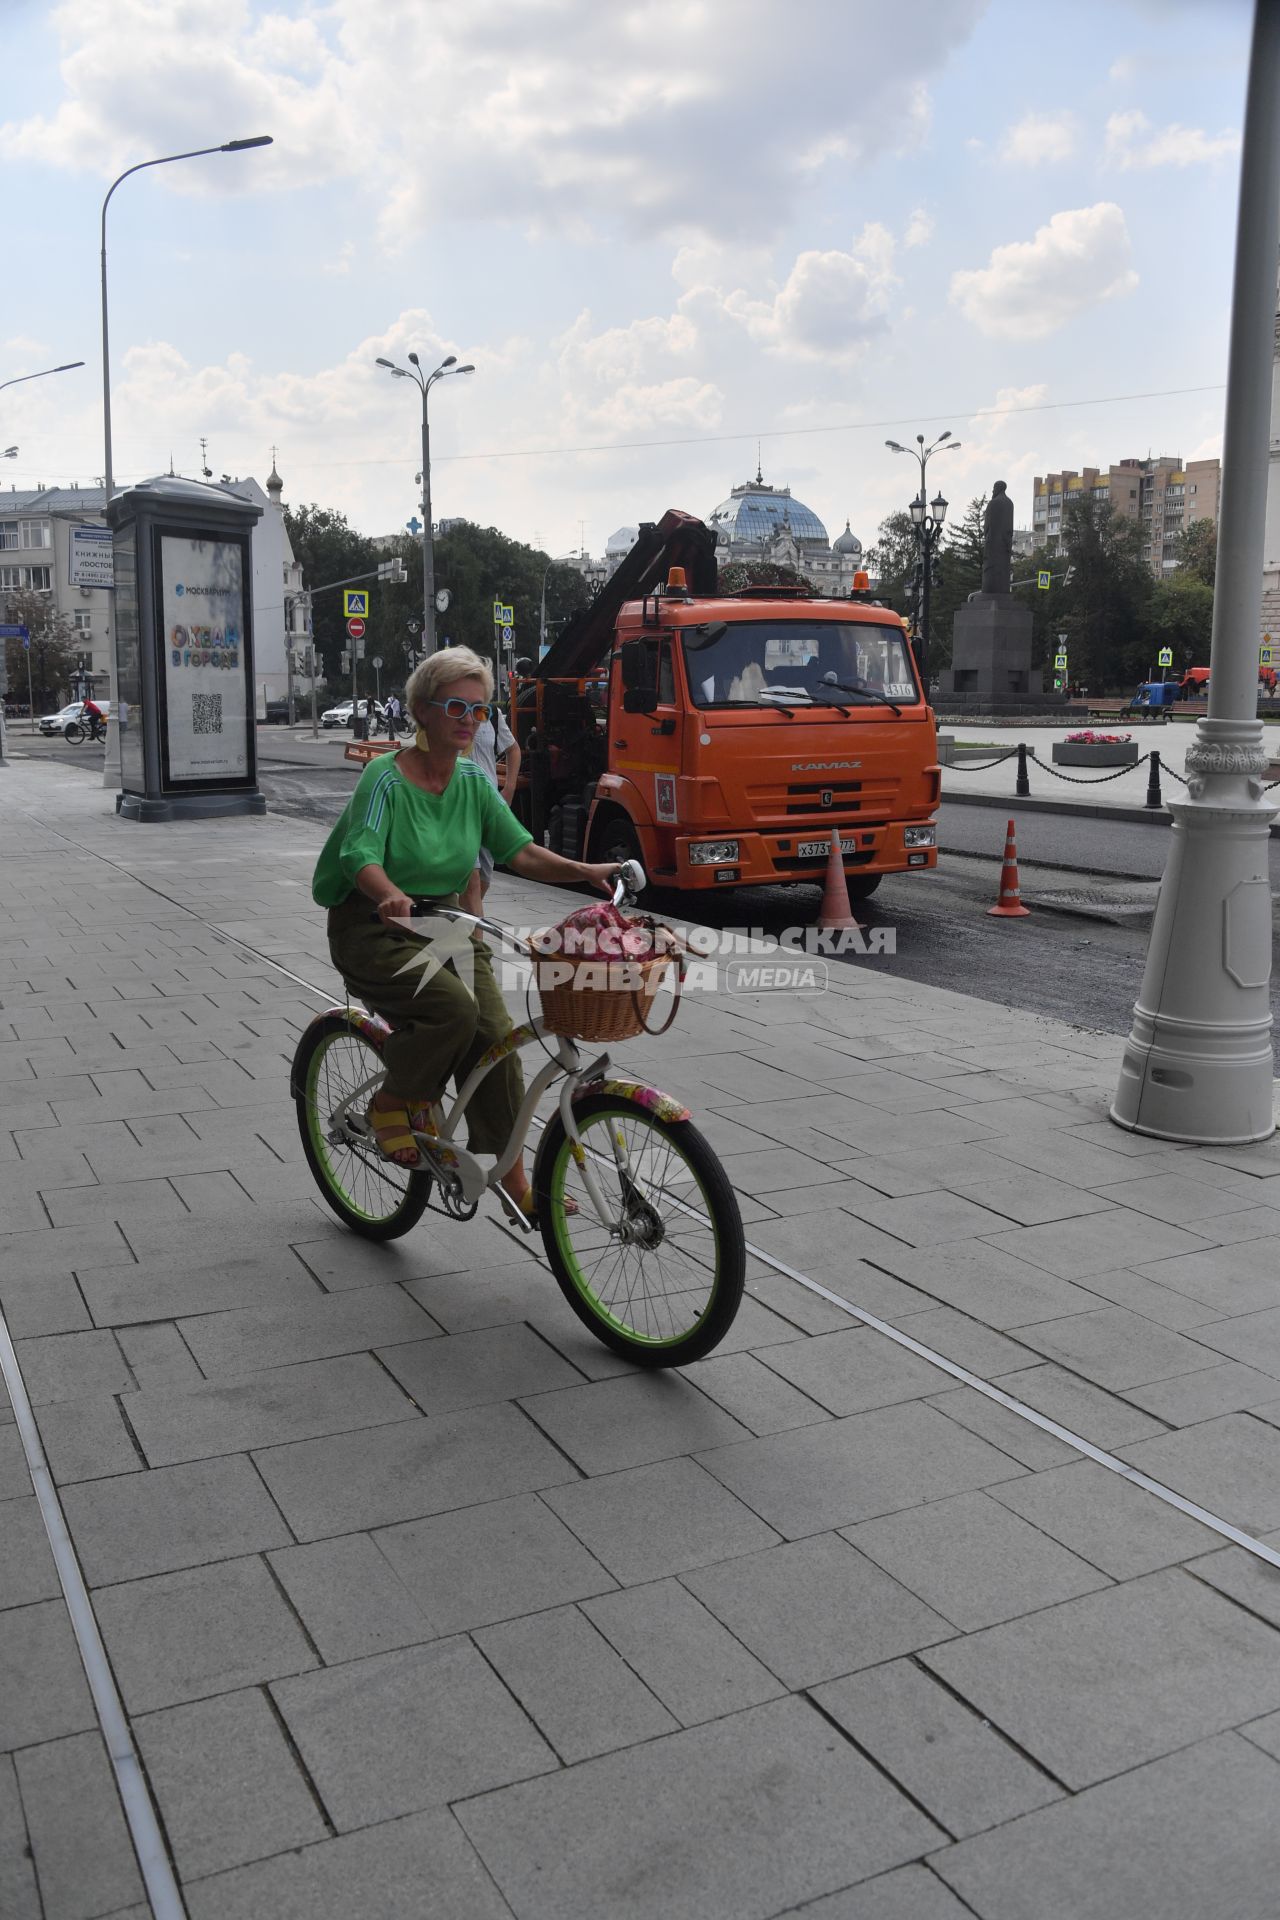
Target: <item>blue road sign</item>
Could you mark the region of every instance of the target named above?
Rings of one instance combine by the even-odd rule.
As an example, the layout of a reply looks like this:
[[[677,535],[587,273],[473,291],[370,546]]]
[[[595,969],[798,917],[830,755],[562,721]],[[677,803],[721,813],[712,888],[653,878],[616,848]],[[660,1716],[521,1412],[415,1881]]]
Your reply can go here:
[[[0,638],[6,639],[13,638],[23,639],[24,645],[29,645],[29,630],[22,624],[0,624]]]

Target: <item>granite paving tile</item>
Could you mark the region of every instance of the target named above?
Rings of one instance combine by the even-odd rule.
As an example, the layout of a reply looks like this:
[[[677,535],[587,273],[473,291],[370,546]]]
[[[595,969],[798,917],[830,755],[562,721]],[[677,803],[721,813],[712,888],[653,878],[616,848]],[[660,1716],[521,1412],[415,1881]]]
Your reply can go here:
[[[609,1590],[615,1584],[609,1574],[553,1512],[534,1494],[525,1494],[388,1528],[374,1535],[377,1546],[438,1633],[449,1633],[507,1619]]]
[[[1016,1169],[988,1155],[984,1166],[970,1165],[956,1175],[947,1175],[941,1183],[949,1192],[1026,1227],[1105,1211],[1110,1202],[1061,1180],[1024,1169]],[[972,1150],[969,1161],[979,1161],[983,1149]],[[983,1107],[983,1118],[990,1109]]]
[[[237,1374],[381,1348],[434,1335],[440,1328],[424,1308],[395,1286],[331,1295],[312,1290],[312,1298],[286,1307],[233,1309],[181,1321],[183,1336],[206,1375]]]
[[[935,1501],[843,1530],[845,1538],[957,1628],[970,1632],[1107,1585],[1106,1576],[985,1493],[974,1492]]]
[[[1217,1537],[1200,1523],[1116,1473],[1090,1461],[1084,1460],[1010,1481],[992,1490],[992,1496],[1116,1580],[1127,1580],[1165,1566],[1184,1562],[1212,1545]]]
[[[1280,1570],[1247,1549],[1227,1546],[1186,1563],[1186,1571],[1276,1627],[1280,1627]],[[1262,1542],[1275,1549],[1277,1542],[1274,1532]],[[1210,1532],[1205,1538],[1211,1541],[1214,1537]]]
[[[462,1798],[555,1768],[556,1758],[482,1656],[467,1638],[455,1637],[404,1651],[391,1652],[280,1682],[272,1691],[292,1738],[339,1832]]]
[[[749,1552],[776,1541],[778,1535],[744,1504],[692,1460],[680,1458],[546,1489],[541,1497],[618,1582],[628,1584],[669,1575],[719,1559]]]
[[[1133,1262],[1142,1276],[1215,1309],[1221,1317],[1262,1312],[1280,1305],[1280,1233],[1224,1249],[1216,1247],[1172,1257]]]
[[[991,1828],[1061,1798],[1061,1788],[1004,1741],[995,1731],[909,1659],[900,1659],[815,1688],[813,1696],[818,1705],[949,1833],[959,1838]]]
[[[797,1920],[971,1920],[973,1910],[960,1902],[926,1865],[913,1863],[793,1910]]]
[[[101,1269],[94,1265],[77,1272],[80,1286],[95,1323],[101,1328],[146,1323],[251,1306],[260,1310],[265,1300],[282,1309],[305,1305],[317,1297],[317,1285],[306,1269],[284,1249],[268,1258],[229,1253],[220,1264],[199,1266],[166,1258]]]
[[[1196,1338],[1209,1348],[1280,1378],[1280,1305],[1264,1311],[1238,1314],[1233,1318],[1209,1324],[1197,1329]],[[1280,1288],[1280,1275],[1276,1284]]]
[[[328,1837],[326,1824],[265,1694],[256,1687],[142,1716],[135,1722],[135,1734],[180,1875],[189,1881]]]
[[[1275,1631],[1183,1572],[1169,1568],[921,1653],[921,1661],[1063,1783],[1076,1791],[1280,1705],[1280,1640]]]
[[[1087,1283],[1089,1274],[1203,1251],[1203,1243],[1193,1233],[1127,1208],[1115,1207],[1105,1213],[990,1235],[987,1243],[996,1250],[1009,1253],[1063,1279]]]
[[[0,1301],[11,1336],[14,1340],[87,1330],[93,1325],[73,1275],[43,1273],[27,1276],[9,1272],[0,1283]]]
[[[747,1430],[675,1371],[652,1371],[525,1396],[521,1403],[539,1427],[587,1473],[603,1474],[747,1437]]]
[[[188,1213],[173,1187],[165,1179],[143,1179],[47,1192],[44,1200],[54,1227],[110,1220],[127,1223],[144,1218],[186,1219]]]
[[[944,1260],[935,1251],[904,1247],[876,1252],[875,1263],[930,1299],[917,1299],[917,1306],[945,1303],[998,1331],[1096,1307],[1097,1296],[995,1247],[987,1241],[961,1241],[947,1248]]]
[[[160,1322],[118,1329],[116,1337],[138,1388],[142,1391],[179,1389],[203,1385],[204,1378],[182,1336],[172,1323]]]
[[[838,1536],[825,1534],[686,1573],[682,1583],[789,1688],[797,1690],[951,1637],[953,1626]]]
[[[317,1665],[316,1655],[263,1561],[254,1555],[129,1582],[95,1592],[94,1604],[108,1653],[127,1708],[133,1715],[249,1687],[280,1676],[299,1673]]]
[[[142,1470],[143,1462],[123,1419],[120,1400],[110,1395],[45,1404],[36,1415],[41,1439],[54,1480],[58,1485]],[[3,1476],[0,1472],[0,1497],[3,1497]]]
[[[0,1752],[7,1752],[95,1727],[96,1717],[64,1601],[60,1598],[21,1607],[0,1615]]]
[[[1084,1920],[1201,1920],[1201,1916],[1232,1916],[1232,1920],[1263,1920],[1274,1911],[1275,1885],[1280,1865],[1280,1831],[1274,1817],[1278,1780],[1274,1762],[1233,1733],[1194,1745],[933,1856],[932,1866],[984,1920],[1041,1920],[1046,1914]]]
[[[29,1496],[32,1491],[32,1483],[20,1437],[11,1416],[6,1399],[0,1407],[0,1499],[7,1502]]]
[[[1246,1413],[1234,1413],[1116,1449],[1120,1456],[1154,1479],[1246,1531],[1255,1534],[1280,1527],[1280,1430]]]
[[[856,1211],[868,1223],[912,1247],[938,1246],[998,1233],[1008,1227],[1008,1217],[951,1192],[941,1191],[921,1194],[899,1199],[882,1199],[873,1205],[859,1204]]]
[[[834,1415],[847,1415],[936,1393],[943,1377],[935,1366],[875,1331],[853,1325],[840,1332],[823,1334],[771,1348],[761,1355],[762,1362]]]
[[[1114,1449],[1161,1433],[1161,1423],[1129,1403],[1128,1397],[1120,1397],[1056,1365],[1044,1364],[1000,1375],[999,1388],[1096,1445]]]
[[[700,1456],[701,1464],[783,1537],[794,1539],[1012,1477],[1022,1470],[1007,1454],[962,1431],[930,1406],[911,1402],[718,1449]]]
[[[327,1666],[435,1638],[439,1631],[367,1534],[356,1533],[314,1544],[275,1550],[267,1556],[271,1566]]]
[[[825,1408],[782,1378],[752,1352],[722,1354],[718,1349],[712,1356],[685,1369],[686,1377],[750,1432],[757,1435],[818,1423],[828,1417]]]
[[[577,1607],[565,1606],[487,1628],[474,1635],[477,1645],[559,1757],[568,1765],[677,1730],[676,1720]]]
[[[1175,1224],[1193,1224],[1231,1211],[1237,1203],[1229,1190],[1199,1179],[1191,1168],[1185,1166],[1177,1172],[1125,1179],[1114,1185],[1094,1189],[1100,1197]],[[1271,1230],[1277,1231],[1274,1221]]]
[[[1038,1357],[1025,1347],[950,1307],[935,1307],[895,1319],[902,1332],[984,1379],[993,1379],[1004,1373],[1034,1364]]]
[[[381,1362],[425,1413],[430,1415],[583,1385],[580,1374],[524,1324],[446,1335],[389,1347],[380,1352]]]
[[[70,1276],[91,1262],[97,1266],[132,1266],[135,1255],[116,1223],[107,1221],[99,1227],[76,1226],[27,1231],[6,1237],[0,1245],[6,1274],[6,1284],[30,1287],[46,1276]]]
[[[42,1515],[33,1492],[26,1497],[5,1501],[0,1541],[0,1612],[59,1597],[61,1589]]]
[[[132,1376],[112,1332],[89,1330],[17,1340],[14,1346],[33,1407],[87,1395],[110,1394],[128,1390],[133,1384]]]
[[[1102,1386],[1122,1390],[1213,1365],[1210,1329],[1200,1328],[1193,1340],[1123,1308],[1113,1306],[1018,1328],[1018,1338],[1032,1348]]]
[[[58,1920],[87,1920],[138,1899],[144,1891],[107,1751],[96,1730],[25,1750],[16,1756],[16,1765],[45,1912]]]
[[[0,1754],[0,1911],[6,1915],[6,1920],[42,1920],[41,1905],[34,1872],[26,1823],[21,1804],[13,1760],[7,1754]]]
[[[804,1701],[783,1699],[464,1803],[455,1810],[462,1825],[520,1920],[598,1920],[602,1911],[621,1911],[620,1901],[671,1920],[762,1920],[918,1856],[940,1840],[939,1831]],[[714,1824],[704,1817],[708,1804],[719,1810]]]
[[[93,1587],[256,1552],[290,1543],[289,1531],[247,1458],[232,1456],[80,1483],[63,1490],[62,1504],[86,1579]]]
[[[578,1479],[577,1471],[514,1406],[496,1405],[399,1422],[387,1427],[267,1449],[255,1456],[260,1473],[299,1540],[308,1540],[380,1526]]]
[[[1227,1413],[1252,1409],[1265,1419],[1275,1419],[1277,1376],[1239,1362],[1226,1361],[1189,1373],[1125,1390],[1125,1397],[1167,1424],[1180,1427],[1195,1424]]]
[[[356,1920],[356,1916],[377,1916],[377,1920],[422,1920],[424,1889],[429,1888],[436,1911],[450,1920],[509,1920],[510,1913],[449,1811],[438,1808],[331,1839],[200,1881],[185,1892],[192,1920],[328,1920]]]
[[[274,1368],[235,1380],[207,1383],[190,1390],[147,1392],[129,1396],[126,1405],[129,1421],[150,1466],[157,1467],[381,1425],[414,1417],[413,1406],[370,1354],[354,1354],[330,1360]]]
[[[717,1718],[780,1696],[782,1685],[678,1580],[667,1578],[581,1602],[581,1610],[681,1724],[688,1726]]]

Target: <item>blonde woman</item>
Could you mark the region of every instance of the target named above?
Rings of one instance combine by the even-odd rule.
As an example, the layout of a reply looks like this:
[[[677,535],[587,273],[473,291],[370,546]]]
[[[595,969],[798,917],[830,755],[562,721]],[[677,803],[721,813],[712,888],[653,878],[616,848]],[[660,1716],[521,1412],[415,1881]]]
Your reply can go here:
[[[385,1048],[386,1080],[366,1116],[382,1153],[410,1170],[421,1164],[412,1128],[430,1134],[438,1129],[438,1104],[451,1078],[459,1085],[486,1050],[511,1032],[511,1022],[494,977],[489,950],[476,942],[473,994],[450,963],[425,980],[421,967],[404,968],[424,955],[423,943],[395,925],[418,899],[456,906],[483,845],[520,876],[553,884],[591,884],[609,892],[614,865],[569,861],[536,845],[468,754],[477,728],[493,711],[493,678],[487,662],[467,648],[437,651],[413,671],[404,698],[416,734],[413,745],[370,761],[323,849],[313,879],[313,898],[327,908],[330,955],[352,994],[386,1018],[394,1031]],[[467,1110],[470,1148],[477,1153],[497,1154],[509,1138],[523,1093],[521,1066],[514,1054],[486,1077]],[[502,1181],[510,1197],[531,1215],[533,1193],[521,1158]]]

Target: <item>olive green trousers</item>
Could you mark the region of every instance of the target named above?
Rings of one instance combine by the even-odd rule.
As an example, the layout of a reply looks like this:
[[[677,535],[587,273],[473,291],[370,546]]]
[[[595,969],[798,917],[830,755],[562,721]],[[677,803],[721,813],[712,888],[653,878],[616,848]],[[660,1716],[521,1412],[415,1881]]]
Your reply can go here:
[[[471,941],[473,992],[459,975],[456,959],[423,967],[432,945],[372,920],[372,904],[361,895],[355,894],[328,914],[330,956],[352,995],[387,1020],[393,1031],[383,1050],[387,1068],[386,1091],[401,1096],[410,1107],[441,1098],[451,1078],[459,1087],[486,1051],[511,1033],[512,1023],[494,975],[491,953],[486,945]],[[467,1108],[468,1144],[475,1153],[499,1154],[508,1141],[525,1091],[519,1058],[514,1052],[486,1075]],[[457,935],[453,923],[440,923],[454,934],[455,954]]]

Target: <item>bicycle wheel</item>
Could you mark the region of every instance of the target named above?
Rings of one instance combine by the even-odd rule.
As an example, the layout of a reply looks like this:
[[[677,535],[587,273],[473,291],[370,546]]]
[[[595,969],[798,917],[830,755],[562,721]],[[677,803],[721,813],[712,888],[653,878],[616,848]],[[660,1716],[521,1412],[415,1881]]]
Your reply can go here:
[[[86,736],[85,729],[80,722],[71,722],[64,730],[64,737],[67,742],[73,744],[82,744]]]
[[[626,1096],[601,1093],[587,1096],[574,1109],[582,1143],[616,1224],[603,1227],[558,1113],[549,1123],[539,1149],[533,1182],[543,1241],[555,1278],[573,1310],[605,1345],[643,1367],[683,1365],[703,1356],[721,1340],[735,1317],[745,1284],[745,1241],[733,1188],[712,1149],[690,1121],[667,1122]],[[577,1202],[577,1214],[566,1212],[566,1197]]]
[[[431,1176],[423,1171],[406,1169],[382,1157],[357,1128],[384,1069],[379,1048],[341,1013],[334,1012],[313,1022],[304,1032],[294,1058],[291,1081],[304,1152],[326,1202],[343,1222],[363,1237],[386,1241],[408,1232],[420,1219],[430,1198]]]

